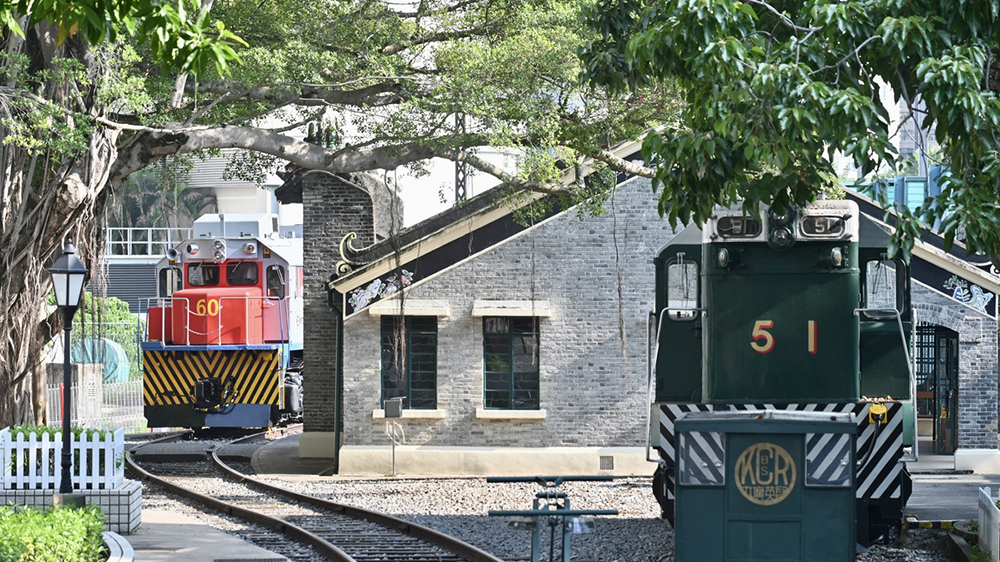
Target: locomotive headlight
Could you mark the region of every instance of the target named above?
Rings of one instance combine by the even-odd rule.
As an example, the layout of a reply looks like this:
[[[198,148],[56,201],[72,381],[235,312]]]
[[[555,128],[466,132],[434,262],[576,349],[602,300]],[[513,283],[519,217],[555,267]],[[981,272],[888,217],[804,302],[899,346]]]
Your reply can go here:
[[[717,253],[717,260],[718,266],[723,268],[728,266],[730,262],[730,256],[728,250],[724,248],[720,248]]]
[[[186,252],[191,255],[195,255],[199,252],[199,248],[198,244],[194,243],[189,243],[186,248]]]
[[[776,246],[785,247],[791,244],[792,240],[792,236],[790,231],[787,227],[782,227],[774,230],[771,236],[771,240]]]
[[[213,242],[214,251],[213,256],[214,261],[219,262],[225,261],[227,256],[227,249],[225,240],[221,239],[215,239]]]
[[[835,267],[839,267],[843,265],[844,260],[843,251],[841,247],[836,247],[830,250],[830,260],[831,264]]]
[[[245,254],[249,255],[253,255],[256,251],[256,247],[254,243],[250,242],[243,245],[242,250]]]
[[[779,226],[783,226],[788,224],[790,222],[791,216],[789,213],[779,213],[772,211],[771,216],[770,216],[772,224]]]

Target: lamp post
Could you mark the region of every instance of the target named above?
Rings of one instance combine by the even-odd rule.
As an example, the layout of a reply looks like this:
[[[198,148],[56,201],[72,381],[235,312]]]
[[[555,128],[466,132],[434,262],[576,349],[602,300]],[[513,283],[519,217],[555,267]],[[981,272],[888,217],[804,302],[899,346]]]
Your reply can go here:
[[[70,354],[72,321],[80,302],[88,270],[76,255],[74,247],[70,241],[65,246],[62,254],[48,270],[51,275],[57,305],[63,316],[64,338],[64,372],[62,425],[63,429],[61,460],[61,481],[59,491],[54,497],[53,505],[61,505],[83,507],[85,498],[82,494],[73,494],[71,479],[72,464],[71,439],[71,387],[72,383]]]

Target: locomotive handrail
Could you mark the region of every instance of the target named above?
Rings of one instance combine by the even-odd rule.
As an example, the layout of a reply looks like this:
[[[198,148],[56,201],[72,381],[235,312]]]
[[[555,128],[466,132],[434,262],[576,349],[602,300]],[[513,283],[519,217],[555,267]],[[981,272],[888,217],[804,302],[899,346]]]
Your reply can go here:
[[[648,348],[650,324],[649,320],[654,316],[658,317],[655,342],[653,346],[651,358],[647,352],[648,367],[647,372],[647,401],[649,405],[647,411],[646,428],[651,427],[653,405],[655,401],[653,390],[653,375],[658,359],[660,339],[659,335],[662,329],[664,320],[668,317],[664,312],[668,310],[675,310],[679,312],[706,312],[705,308],[697,307],[689,308],[668,306],[661,309],[659,315],[650,310],[647,320],[647,348]],[[646,461],[659,464],[664,463],[663,459],[651,458],[651,430],[646,432],[645,442],[646,452]]]
[[[859,317],[861,313],[867,313],[869,312],[892,315],[896,319],[900,335],[911,388],[911,400],[914,405],[914,417],[916,414],[915,376],[909,351],[909,348],[901,318],[901,312],[894,308],[876,308],[858,308],[854,310],[854,315]],[[905,458],[904,461],[914,461],[918,460],[919,456],[918,448],[915,439],[910,458]]]
[[[222,321],[225,305],[224,300],[241,301],[247,304],[244,308],[244,326],[250,326],[250,303],[254,301],[260,302],[261,309],[273,306],[278,306],[281,343],[282,347],[288,347],[290,343],[290,332],[287,323],[290,318],[289,296],[281,298],[264,296],[230,296],[218,296],[219,310],[214,314],[200,314],[193,310],[190,297],[151,297],[140,299],[140,312],[144,300],[146,305],[147,315],[158,314],[160,321],[162,342],[165,346],[168,336],[165,331],[166,319],[169,310],[173,309],[175,301],[184,301],[187,318],[184,322],[184,329],[185,339],[182,345],[191,345],[191,335],[195,334],[212,338],[216,341],[212,345],[223,345],[222,338],[225,327]],[[191,317],[208,318],[219,318],[218,327],[205,332],[195,330],[192,326]],[[250,330],[245,328],[242,344],[251,345]],[[149,321],[142,340],[149,341]],[[154,300],[158,306],[151,306]],[[278,301],[276,305],[270,301]],[[262,340],[264,335],[262,331]]]

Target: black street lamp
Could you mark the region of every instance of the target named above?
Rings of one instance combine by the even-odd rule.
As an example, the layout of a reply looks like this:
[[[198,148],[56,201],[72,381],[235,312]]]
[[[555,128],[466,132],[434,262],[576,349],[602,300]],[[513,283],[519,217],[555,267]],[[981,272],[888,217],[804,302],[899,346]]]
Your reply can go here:
[[[70,354],[72,321],[80,302],[86,277],[89,271],[77,257],[72,243],[67,243],[62,254],[48,270],[51,275],[57,305],[63,314],[64,340],[64,375],[63,396],[64,410],[62,414],[63,435],[62,439],[61,478],[59,493],[54,495],[54,505],[62,505],[83,507],[85,499],[82,494],[73,494],[71,479],[72,464],[71,439],[71,386],[72,382]]]

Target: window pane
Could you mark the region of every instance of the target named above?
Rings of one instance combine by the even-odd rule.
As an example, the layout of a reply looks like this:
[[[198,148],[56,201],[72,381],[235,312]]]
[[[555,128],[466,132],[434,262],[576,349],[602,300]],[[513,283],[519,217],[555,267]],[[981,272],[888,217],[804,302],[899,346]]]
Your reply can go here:
[[[514,371],[520,372],[531,371],[537,371],[538,365],[533,355],[514,355]]]
[[[881,308],[891,310],[899,310],[899,304],[897,298],[896,264],[889,260],[868,261],[865,268],[865,308]],[[865,312],[869,318],[895,318],[893,314],[886,312]]]
[[[500,317],[489,317],[484,319],[484,331],[488,334],[506,334],[510,332],[509,324],[509,319]]]
[[[509,409],[510,405],[510,393],[507,391],[493,391],[487,390],[485,394],[484,401],[485,407],[488,408]]]
[[[516,389],[537,389],[539,386],[539,382],[536,373],[515,373],[513,377],[514,387]]]
[[[285,276],[284,267],[280,265],[269,265],[266,273],[267,291],[267,296],[273,298],[284,298],[285,294]]]
[[[486,372],[497,372],[510,373],[510,358],[506,355],[486,355]]]
[[[539,405],[539,378],[538,335],[539,323],[536,317],[485,317],[483,326],[484,336],[484,406],[488,408],[509,409],[537,409]]]
[[[513,341],[514,353],[519,354],[534,354],[537,347],[535,335],[520,335],[514,337]]]
[[[408,408],[419,409],[432,409],[436,408],[436,394],[433,390],[427,391],[420,391],[414,390],[411,394],[411,399]]]
[[[486,353],[495,354],[508,354],[510,339],[506,336],[485,336],[484,341],[484,348]]]
[[[404,397],[404,408],[436,408],[437,317],[405,317],[405,326],[399,317],[383,316],[381,320],[383,398]]]
[[[537,318],[533,317],[527,318],[513,318],[513,331],[520,333],[532,333],[536,331],[537,325]]]
[[[181,277],[179,268],[168,267],[159,271],[159,297],[170,297],[176,291],[181,289]]]
[[[238,262],[227,265],[227,284],[234,286],[248,286],[257,285],[259,278],[259,270],[257,262]]]
[[[698,307],[698,279],[699,275],[697,262],[683,260],[683,255],[679,255],[667,265],[667,309],[689,309]],[[697,312],[688,310],[677,310],[668,313],[668,317],[674,320],[690,320],[696,318]]]
[[[410,317],[409,320],[411,330],[421,332],[436,332],[437,328],[437,317]]]
[[[510,379],[506,372],[502,373],[487,373],[485,377],[485,385],[488,390],[504,390],[509,388],[510,384]]]
[[[515,409],[537,409],[539,404],[538,395],[537,391],[515,391],[513,407]]]
[[[427,354],[434,353],[436,349],[436,336],[430,335],[410,334],[410,350],[412,354],[422,353]]]
[[[216,286],[219,282],[219,266],[216,264],[205,264],[195,263],[188,266],[188,284],[194,286]]]

